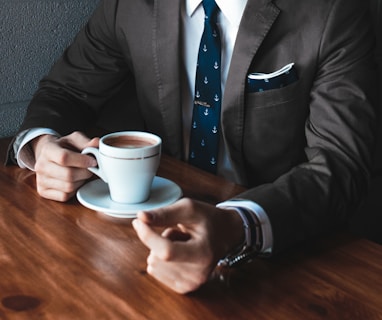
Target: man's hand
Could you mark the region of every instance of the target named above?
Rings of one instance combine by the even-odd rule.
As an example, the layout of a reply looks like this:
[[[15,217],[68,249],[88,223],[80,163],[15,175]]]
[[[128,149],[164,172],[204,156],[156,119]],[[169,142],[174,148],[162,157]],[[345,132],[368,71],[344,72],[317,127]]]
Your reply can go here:
[[[223,257],[244,241],[244,230],[241,218],[235,211],[220,209],[208,204],[188,199],[182,199],[170,206],[147,212],[139,212],[137,219],[133,220],[133,225],[141,241],[151,250],[147,260],[147,272],[155,278],[175,291],[183,294],[195,290],[208,280],[219,259]],[[164,231],[157,233],[158,227],[162,227]]]
[[[96,160],[90,156],[81,154],[80,151],[86,147],[91,146],[98,147],[99,138],[95,138],[91,140],[78,131],[71,134],[60,138],[49,135],[44,135],[37,138],[31,142],[35,157],[35,165],[37,188],[38,193],[45,198],[63,202],[68,200],[75,194],[77,189],[93,174],[86,169],[97,165]]]

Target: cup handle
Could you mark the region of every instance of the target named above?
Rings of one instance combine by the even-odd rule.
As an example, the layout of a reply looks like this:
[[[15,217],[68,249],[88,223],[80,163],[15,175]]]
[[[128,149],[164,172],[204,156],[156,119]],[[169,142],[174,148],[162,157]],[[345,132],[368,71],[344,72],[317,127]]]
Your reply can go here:
[[[102,168],[101,163],[99,156],[99,149],[97,148],[92,147],[88,147],[84,149],[83,149],[81,153],[84,154],[90,154],[94,156],[96,158],[98,165],[97,167],[88,167],[88,170],[92,172],[98,176],[104,181],[107,183],[108,182],[105,174]]]

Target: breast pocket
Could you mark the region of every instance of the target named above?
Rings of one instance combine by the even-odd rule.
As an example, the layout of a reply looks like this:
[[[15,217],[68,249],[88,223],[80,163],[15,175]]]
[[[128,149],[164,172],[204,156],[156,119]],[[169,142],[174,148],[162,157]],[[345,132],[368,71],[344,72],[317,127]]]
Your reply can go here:
[[[245,159],[252,172],[255,172],[257,181],[272,181],[284,172],[290,169],[292,165],[301,160],[305,144],[304,124],[308,113],[308,106],[299,90],[300,80],[292,84],[282,88],[259,92],[246,94],[243,149]]]

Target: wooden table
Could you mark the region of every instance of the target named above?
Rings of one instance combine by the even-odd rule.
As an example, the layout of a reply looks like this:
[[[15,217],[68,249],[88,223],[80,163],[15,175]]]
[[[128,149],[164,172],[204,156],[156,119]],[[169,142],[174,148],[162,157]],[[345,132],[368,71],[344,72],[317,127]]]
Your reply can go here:
[[[244,319],[382,319],[382,247],[369,241],[342,234],[329,236],[316,243],[295,249],[280,257],[270,260],[258,260],[232,273],[227,282],[211,281],[196,292],[188,295],[179,295],[166,288],[146,273],[146,258],[148,251],[139,241],[128,219],[111,218],[83,207],[75,200],[64,204],[39,198],[35,190],[35,178],[33,173],[13,166],[7,167],[0,166],[0,319],[177,319]],[[187,165],[167,157],[163,157],[159,175],[171,179],[181,186],[185,195],[213,203],[226,199],[241,191],[241,187],[199,171]],[[5,153],[6,140],[0,140],[1,155]]]

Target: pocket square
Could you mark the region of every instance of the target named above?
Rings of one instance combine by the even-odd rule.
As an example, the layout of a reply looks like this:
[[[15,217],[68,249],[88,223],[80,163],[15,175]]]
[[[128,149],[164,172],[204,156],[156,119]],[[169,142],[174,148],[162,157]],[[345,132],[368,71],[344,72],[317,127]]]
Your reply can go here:
[[[293,62],[289,64],[274,72],[266,74],[267,73],[252,73],[247,76],[247,92],[260,92],[275,89],[281,88],[291,84],[297,81],[298,77],[296,69]]]

